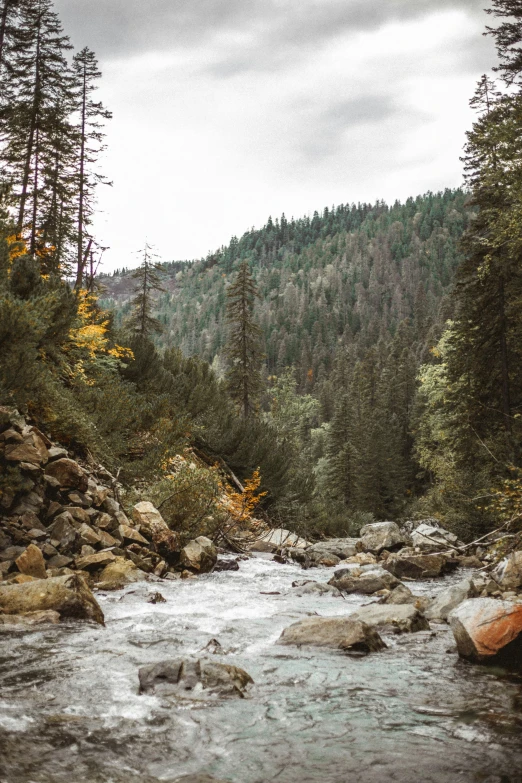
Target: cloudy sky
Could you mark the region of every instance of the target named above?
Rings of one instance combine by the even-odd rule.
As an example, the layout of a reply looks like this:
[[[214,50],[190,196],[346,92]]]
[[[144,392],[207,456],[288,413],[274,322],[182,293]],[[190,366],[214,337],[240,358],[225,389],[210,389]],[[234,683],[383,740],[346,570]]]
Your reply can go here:
[[[109,246],[105,269],[137,264],[135,253],[147,240],[155,245],[162,260],[200,257],[253,226],[263,225],[269,215],[300,216],[340,202],[406,199],[410,195],[459,185],[463,176],[459,157],[472,116],[467,104],[479,76],[494,64],[493,42],[481,35],[488,18],[483,10],[487,0],[146,0],[54,0],[58,11],[75,47],[89,46],[97,53],[104,74],[100,94],[114,116],[109,127],[104,169],[115,185],[101,190],[97,235]]]

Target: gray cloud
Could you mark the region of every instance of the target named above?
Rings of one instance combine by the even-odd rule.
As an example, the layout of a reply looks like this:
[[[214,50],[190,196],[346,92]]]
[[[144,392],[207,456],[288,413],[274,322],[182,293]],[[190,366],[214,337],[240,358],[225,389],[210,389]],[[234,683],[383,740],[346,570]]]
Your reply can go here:
[[[230,56],[223,59],[216,72],[222,75],[249,67],[250,60],[262,61],[261,53],[266,50],[272,52],[282,49],[290,52],[295,48],[318,44],[348,31],[369,31],[377,29],[390,21],[414,19],[433,11],[460,8],[481,16],[487,0],[290,0],[171,0],[88,0],[55,0],[55,5],[73,42],[79,47],[88,45],[102,57],[125,56],[151,51],[172,50],[210,43],[224,33],[244,33],[253,38],[246,57],[241,44],[230,43]],[[234,66],[234,51],[239,48],[237,66]]]

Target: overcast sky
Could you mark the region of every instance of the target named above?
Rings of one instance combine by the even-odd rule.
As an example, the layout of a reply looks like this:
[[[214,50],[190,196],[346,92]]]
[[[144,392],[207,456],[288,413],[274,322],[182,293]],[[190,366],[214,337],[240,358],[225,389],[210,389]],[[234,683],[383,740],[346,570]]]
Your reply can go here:
[[[88,46],[97,53],[103,73],[100,94],[115,118],[110,122],[103,168],[115,186],[99,189],[101,213],[96,223],[97,236],[111,248],[105,256],[105,269],[137,264],[135,253],[148,239],[164,261],[200,257],[254,226],[262,226],[270,215],[301,216],[334,204],[382,199],[389,201],[461,184],[462,170],[459,157],[472,116],[467,103],[481,74],[490,69],[495,59],[492,41],[481,34],[488,19],[483,11],[486,0],[146,0],[56,0],[55,5],[75,47]]]

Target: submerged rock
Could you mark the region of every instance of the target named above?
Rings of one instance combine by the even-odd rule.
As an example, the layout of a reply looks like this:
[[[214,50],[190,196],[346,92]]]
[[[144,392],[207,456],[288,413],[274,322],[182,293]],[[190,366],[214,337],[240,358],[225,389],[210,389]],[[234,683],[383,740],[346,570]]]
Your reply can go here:
[[[332,585],[324,583],[312,581],[305,582],[307,583],[297,585],[296,588],[295,595],[302,596],[314,594],[319,595],[327,595],[337,597],[341,597],[341,591]]]
[[[429,630],[429,624],[422,612],[413,605],[409,604],[396,605],[372,604],[360,608],[355,612],[349,615],[349,619],[359,620],[372,627],[383,627],[390,626],[395,632],[414,632],[418,631]]]
[[[104,617],[101,609],[82,576],[75,574],[41,580],[34,580],[22,584],[0,585],[0,612],[11,615],[25,614],[29,612],[51,610],[58,612],[61,618],[69,618],[93,620],[98,623],[104,624]]]
[[[350,617],[339,618],[307,618],[290,626],[283,631],[278,641],[280,645],[297,645],[324,646],[338,648],[348,651],[367,653],[380,650],[386,646],[375,629],[364,623]]]
[[[356,566],[353,568],[341,569],[335,572],[333,577],[328,584],[338,589],[348,593],[359,593],[368,595],[384,589],[392,589],[401,583],[395,576],[385,569],[375,566],[370,566],[371,570],[360,572]]]
[[[22,614],[8,615],[0,615],[0,625],[8,627],[11,626],[30,626],[46,624],[56,624],[60,622],[60,617],[59,613],[53,610],[43,610],[41,611],[35,611]]]
[[[406,543],[406,538],[396,523],[391,521],[386,521],[366,525],[361,528],[360,535],[361,537],[358,543],[358,547],[359,551],[370,552],[377,554],[384,550],[392,550]]]
[[[211,571],[215,565],[217,560],[217,549],[210,539],[200,535],[199,537],[189,542],[180,552],[179,565],[186,569],[189,569],[198,573],[205,573]]]
[[[448,619],[456,641],[459,655],[474,662],[481,663],[495,663],[513,666],[522,671],[522,604],[488,598],[473,598],[463,602],[449,614]]]
[[[248,688],[254,682],[249,674],[239,667],[191,658],[180,658],[143,667],[139,671],[140,693],[153,693],[164,696],[176,696],[180,698],[197,699],[203,699],[211,697],[229,697],[244,698]]]

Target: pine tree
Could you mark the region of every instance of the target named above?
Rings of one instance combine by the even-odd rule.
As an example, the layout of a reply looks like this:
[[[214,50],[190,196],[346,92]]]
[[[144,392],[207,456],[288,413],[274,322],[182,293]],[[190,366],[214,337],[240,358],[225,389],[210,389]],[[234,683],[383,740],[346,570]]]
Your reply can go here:
[[[95,55],[91,50],[85,48],[74,56],[73,61],[74,87],[79,110],[79,121],[77,129],[77,141],[75,175],[77,186],[77,210],[76,227],[77,237],[76,272],[76,288],[81,288],[83,275],[92,245],[92,237],[87,240],[86,231],[92,219],[95,186],[100,183],[110,184],[106,178],[96,170],[95,165],[100,154],[104,149],[103,121],[111,118],[111,113],[105,109],[102,103],[94,101],[92,95],[96,88],[96,82],[101,76]]]
[[[13,183],[13,193],[17,206],[16,230],[18,235],[26,235],[31,255],[42,249],[39,230],[48,215],[54,192],[48,188],[48,176],[56,164],[57,138],[62,137],[66,126],[64,121],[70,110],[72,97],[70,75],[65,53],[72,48],[57,16],[53,11],[50,0],[28,0],[22,4],[18,34],[10,41],[4,60],[9,64],[6,70],[7,78],[2,75],[2,89],[4,96],[2,111],[2,174]]]
[[[163,330],[163,326],[157,318],[153,317],[154,301],[152,294],[155,291],[164,291],[161,281],[160,273],[162,269],[161,265],[153,260],[155,256],[150,245],[146,243],[142,251],[139,251],[142,257],[142,264],[133,271],[131,277],[137,281],[134,290],[135,295],[131,302],[132,313],[125,326],[127,332],[147,340],[154,334],[160,334]]]
[[[254,303],[258,292],[247,261],[242,261],[234,283],[227,290],[227,305],[226,316],[229,327],[229,332],[225,352],[230,364],[226,377],[229,392],[232,398],[240,407],[245,419],[255,411],[258,398],[262,388],[261,371],[262,354],[261,347],[261,330],[253,318]]]

